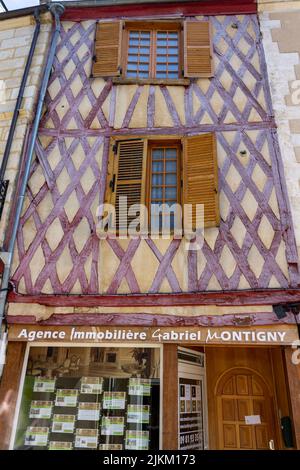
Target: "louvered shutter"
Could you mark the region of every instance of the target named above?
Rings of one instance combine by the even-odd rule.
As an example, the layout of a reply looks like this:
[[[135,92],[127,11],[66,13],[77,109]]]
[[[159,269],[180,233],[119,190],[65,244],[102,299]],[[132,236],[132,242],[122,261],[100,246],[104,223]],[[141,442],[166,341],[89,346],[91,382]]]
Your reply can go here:
[[[183,200],[184,204],[192,204],[193,208],[192,221],[189,217],[189,222],[194,230],[196,227],[196,217],[195,204],[204,204],[204,225],[207,227],[219,225],[218,181],[216,147],[215,138],[214,134],[210,133],[185,138],[183,142],[184,157],[183,162]]]
[[[206,21],[184,21],[184,73],[185,77],[209,77],[213,76],[212,56],[210,34],[210,23]]]
[[[120,66],[121,54],[122,30],[122,21],[116,21],[114,22],[110,22],[98,23],[97,26],[95,40],[95,50],[93,68],[93,77],[104,77],[119,76],[121,70]]]
[[[139,140],[119,141],[118,146],[113,177],[114,181],[114,185],[111,202],[114,204],[116,213],[116,228],[121,231],[126,230],[130,222],[138,216],[130,216],[126,221],[126,215],[119,209],[125,205],[120,198],[123,196],[127,196],[127,210],[134,204],[145,204],[145,192],[146,170],[146,140]]]

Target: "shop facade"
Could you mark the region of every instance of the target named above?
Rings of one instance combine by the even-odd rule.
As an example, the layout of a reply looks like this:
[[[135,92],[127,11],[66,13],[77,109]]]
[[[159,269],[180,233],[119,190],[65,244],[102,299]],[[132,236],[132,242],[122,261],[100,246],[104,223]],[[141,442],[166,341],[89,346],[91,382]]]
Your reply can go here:
[[[6,431],[9,449],[70,450],[82,449],[99,450],[150,450],[165,449],[192,450],[215,449],[277,449],[296,448],[290,391],[292,379],[287,367],[298,333],[295,325],[278,325],[270,327],[189,327],[181,328],[159,327],[106,327],[13,325],[10,329],[10,348],[22,350],[19,368],[8,371],[18,383],[18,392],[11,420],[11,432]]]

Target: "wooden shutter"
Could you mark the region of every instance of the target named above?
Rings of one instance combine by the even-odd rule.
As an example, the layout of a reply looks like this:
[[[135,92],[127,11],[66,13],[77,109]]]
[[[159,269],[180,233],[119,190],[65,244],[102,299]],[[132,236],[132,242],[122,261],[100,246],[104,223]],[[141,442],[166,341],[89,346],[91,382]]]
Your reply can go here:
[[[184,154],[183,165],[183,204],[193,204],[192,227],[195,230],[196,214],[194,209],[194,205],[199,204],[204,204],[204,223],[206,227],[219,225],[218,183],[217,162],[215,135],[210,133],[185,138],[183,142],[183,150]]]
[[[145,204],[145,192],[146,170],[146,157],[147,153],[146,149],[147,141],[142,139],[118,141],[117,150],[115,157],[113,178],[111,203],[115,205],[116,215],[116,228],[120,230],[125,230],[130,222],[138,216],[128,217],[128,225],[122,216],[120,218],[120,208],[119,204],[121,196],[127,196],[127,208],[134,204]]]
[[[184,73],[185,77],[209,77],[213,76],[211,43],[210,36],[210,23],[206,21],[184,21]]]
[[[98,23],[96,28],[94,61],[93,66],[93,77],[104,77],[119,76],[121,70],[120,65],[121,55],[122,21],[116,21],[114,22],[110,22]]]

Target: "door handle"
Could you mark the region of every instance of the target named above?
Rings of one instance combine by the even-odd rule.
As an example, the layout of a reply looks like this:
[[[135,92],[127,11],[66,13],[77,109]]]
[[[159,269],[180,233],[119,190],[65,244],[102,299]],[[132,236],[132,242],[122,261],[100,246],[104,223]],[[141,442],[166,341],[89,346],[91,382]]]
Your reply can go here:
[[[275,446],[274,441],[272,438],[270,441],[269,439],[269,446],[270,450],[275,450]]]

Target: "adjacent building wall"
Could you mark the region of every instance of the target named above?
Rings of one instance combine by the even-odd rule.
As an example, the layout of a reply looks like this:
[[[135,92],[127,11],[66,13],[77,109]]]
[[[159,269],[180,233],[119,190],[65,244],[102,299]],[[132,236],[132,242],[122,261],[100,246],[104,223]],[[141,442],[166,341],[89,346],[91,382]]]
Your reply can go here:
[[[10,19],[0,21],[0,162],[1,164],[13,113],[32,39],[35,26],[35,21],[32,15],[23,17]],[[9,216],[9,210],[12,200],[16,178],[23,147],[24,140],[28,126],[32,119],[34,111],[34,107],[37,96],[43,64],[45,59],[50,36],[52,19],[50,14],[46,14],[41,17],[42,25],[27,83],[24,94],[24,99],[21,108],[6,172],[4,177],[10,181],[3,213],[0,223],[0,247],[3,243],[5,234],[5,230]]]
[[[282,1],[275,0],[269,1],[259,0],[258,5],[264,47],[270,83],[273,106],[275,114],[275,118],[284,167],[295,232],[296,241],[299,255],[300,255],[300,91],[300,48],[299,35],[300,13],[300,1]]]

